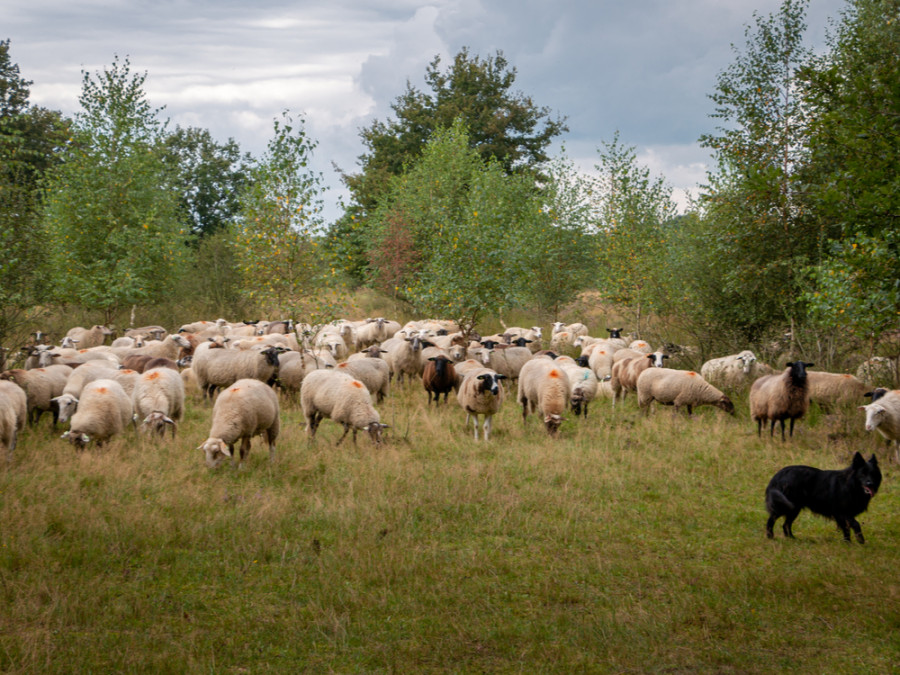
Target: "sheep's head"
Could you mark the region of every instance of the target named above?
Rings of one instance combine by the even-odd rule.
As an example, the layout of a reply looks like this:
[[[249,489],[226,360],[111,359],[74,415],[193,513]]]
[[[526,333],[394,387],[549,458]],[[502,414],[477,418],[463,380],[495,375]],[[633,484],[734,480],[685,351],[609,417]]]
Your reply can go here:
[[[362,429],[367,432],[375,445],[380,445],[382,441],[382,433],[384,429],[389,428],[389,425],[375,421],[368,424]]]
[[[167,427],[171,428],[173,438],[174,438],[177,426],[176,422],[160,411],[153,411],[142,421],[141,430],[147,433],[155,433],[160,437],[164,436]]]
[[[541,339],[542,337],[542,327],[538,326],[534,326],[530,329],[534,332],[536,339]]]
[[[62,395],[51,399],[51,405],[58,409],[58,422],[65,422],[76,412],[79,400],[70,394],[64,394]]]
[[[75,348],[79,340],[66,336],[62,340],[59,347],[66,348]]]
[[[62,434],[61,438],[69,441],[76,449],[81,450],[85,448],[90,443],[90,437],[85,433],[73,430],[69,430]]]
[[[477,379],[481,381],[480,392],[484,393],[488,392],[495,396],[500,393],[499,381],[503,379],[507,379],[505,375],[493,373],[484,373],[477,376]]]
[[[880,403],[872,403],[865,406],[859,406],[859,409],[865,411],[866,417],[865,427],[866,431],[873,431],[879,427],[887,417],[887,411]]]
[[[205,455],[205,461],[208,468],[212,469],[216,469],[228,459],[232,457],[232,452],[228,445],[220,438],[209,438],[201,445],[197,449],[203,451]]]
[[[547,432],[552,436],[556,436],[562,423],[565,419],[559,414],[553,414],[544,416],[544,422]]]
[[[621,328],[608,328],[606,329],[610,334],[610,338],[621,338],[621,331],[625,329]]]
[[[562,329],[566,325],[562,322],[557,321],[552,324],[552,333],[555,334],[562,331]]]
[[[724,395],[714,404],[719,408],[731,415],[734,415],[735,411],[734,405],[727,395]]]
[[[648,354],[647,357],[651,362],[651,367],[656,367],[661,368],[665,366],[664,360],[669,358],[669,355],[661,352],[653,352],[655,353]]]

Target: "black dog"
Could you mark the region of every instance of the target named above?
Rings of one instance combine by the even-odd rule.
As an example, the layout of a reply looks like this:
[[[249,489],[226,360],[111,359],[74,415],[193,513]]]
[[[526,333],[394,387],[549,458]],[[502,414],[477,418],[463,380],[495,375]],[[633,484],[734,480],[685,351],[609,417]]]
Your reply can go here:
[[[882,478],[875,454],[867,462],[858,451],[854,456],[850,467],[842,470],[822,470],[807,466],[788,466],[778,471],[771,480],[765,491],[766,507],[770,515],[766,525],[767,536],[772,539],[774,524],[779,517],[784,516],[783,530],[786,537],[793,538],[791,526],[802,509],[807,508],[813,512],[836,521],[844,536],[845,541],[850,541],[850,527],[854,531],[859,542],[864,544],[864,538],[855,516],[866,511],[870,500],[878,491]]]

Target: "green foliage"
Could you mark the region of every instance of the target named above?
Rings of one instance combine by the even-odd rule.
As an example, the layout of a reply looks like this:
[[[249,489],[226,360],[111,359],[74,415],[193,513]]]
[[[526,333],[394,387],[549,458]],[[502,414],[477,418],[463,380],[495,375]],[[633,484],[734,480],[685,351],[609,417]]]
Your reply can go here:
[[[47,182],[44,218],[52,243],[54,290],[58,301],[104,312],[107,320],[124,306],[162,301],[170,291],[180,270],[185,269],[187,230],[179,220],[178,195],[168,182],[169,174],[160,149],[162,125],[146,99],[143,87],[146,75],[131,74],[129,60],[118,60],[95,76],[84,72],[80,112],[76,117],[72,138],[61,154],[62,163],[51,172]]]
[[[242,155],[238,145],[232,138],[223,144],[217,143],[206,129],[179,127],[165,137],[164,145],[167,158],[176,177],[176,185],[181,194],[182,208],[189,218],[191,233],[201,238],[222,231],[236,219],[240,206],[240,193],[246,183],[249,155]]]
[[[238,266],[243,277],[242,294],[264,314],[297,318],[314,323],[333,318],[338,298],[328,288],[333,275],[330,269],[325,269],[320,251],[322,224],[322,177],[308,168],[316,143],[306,135],[302,118],[297,124],[286,110],[281,120],[275,119],[273,133],[264,156],[250,169],[248,184],[241,196],[240,218],[234,227],[234,243]]]
[[[806,177],[810,185],[809,203],[823,222],[829,223],[827,257],[810,270],[817,287],[806,295],[817,321],[826,325],[848,327],[858,334],[877,338],[885,331],[900,327],[900,240],[900,127],[896,121],[900,104],[900,19],[896,0],[855,0],[850,3],[831,42],[831,53],[815,60],[807,72],[806,97],[815,119],[811,129],[811,162]]]
[[[617,134],[599,150],[600,162],[596,167],[598,174],[590,191],[598,234],[598,284],[601,295],[608,301],[627,308],[636,329],[640,334],[646,314],[659,307],[659,303],[671,281],[671,276],[662,263],[669,242],[662,226],[675,215],[675,205],[671,197],[671,189],[662,177],[651,178],[649,169],[638,165],[634,147],[622,145]]]

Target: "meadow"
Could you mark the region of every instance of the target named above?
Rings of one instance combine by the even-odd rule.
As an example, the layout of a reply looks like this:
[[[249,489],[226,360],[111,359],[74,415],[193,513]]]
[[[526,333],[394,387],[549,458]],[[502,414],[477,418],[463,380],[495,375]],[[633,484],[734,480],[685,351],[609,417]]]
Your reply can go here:
[[[737,416],[702,407],[690,418],[657,407],[644,419],[632,395],[623,407],[596,400],[587,419],[565,421],[559,439],[549,439],[535,417],[523,427],[520,409],[508,398],[489,442],[474,442],[452,394],[448,406],[428,409],[420,383],[398,386],[379,408],[390,428],[385,445],[375,448],[366,437],[334,447],[341,429],[326,419],[314,445],[307,442],[299,404],[282,399],[282,431],[274,464],[257,438],[244,468],[209,471],[197,446],[208,436],[211,406],[193,396],[175,441],[155,442],[129,433],[103,448],[77,453],[44,418],[38,428],[25,431],[10,466],[0,468],[0,671],[10,673],[524,672],[669,673],[895,673],[900,661],[900,494],[894,483],[899,470],[879,438],[863,432],[862,413],[852,409],[828,415],[814,409],[788,443],[757,437],[744,397],[737,397]],[[775,470],[790,463],[842,469],[855,451],[878,454],[885,480],[861,521],[867,544],[845,544],[833,523],[804,512],[794,525],[795,540],[765,538],[764,488]]]

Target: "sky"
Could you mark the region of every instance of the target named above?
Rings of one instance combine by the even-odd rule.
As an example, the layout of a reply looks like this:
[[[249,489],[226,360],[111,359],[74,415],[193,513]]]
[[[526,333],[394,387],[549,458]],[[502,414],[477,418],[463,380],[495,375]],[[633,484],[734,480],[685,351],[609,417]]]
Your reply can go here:
[[[10,57],[31,85],[31,102],[72,115],[78,112],[83,72],[96,73],[127,55],[133,72],[148,74],[144,85],[150,102],[173,125],[207,128],[221,143],[232,137],[244,150],[260,157],[272,135],[273,120],[285,110],[304,118],[307,135],[318,143],[312,167],[324,177],[327,221],[336,218],[347,195],[336,171],[355,172],[364,149],[358,131],[392,115],[390,106],[409,84],[425,90],[425,69],[437,54],[447,65],[463,47],[483,58],[501,52],[517,73],[514,90],[531,97],[535,105],[567,118],[568,131],[550,148],[553,156],[564,154],[587,173],[598,163],[598,149],[618,132],[622,143],[636,148],[638,159],[655,176],[663,175],[680,203],[705,180],[710,158],[697,139],[716,128],[710,99],[718,74],[734,61],[733,46],[742,49],[754,11],[764,15],[778,11],[780,0],[562,0],[553,2],[529,0],[330,0],[326,1],[230,0],[3,0],[0,39],[10,39]],[[813,0],[807,14],[809,45],[822,49],[830,19],[838,18],[844,0]]]

